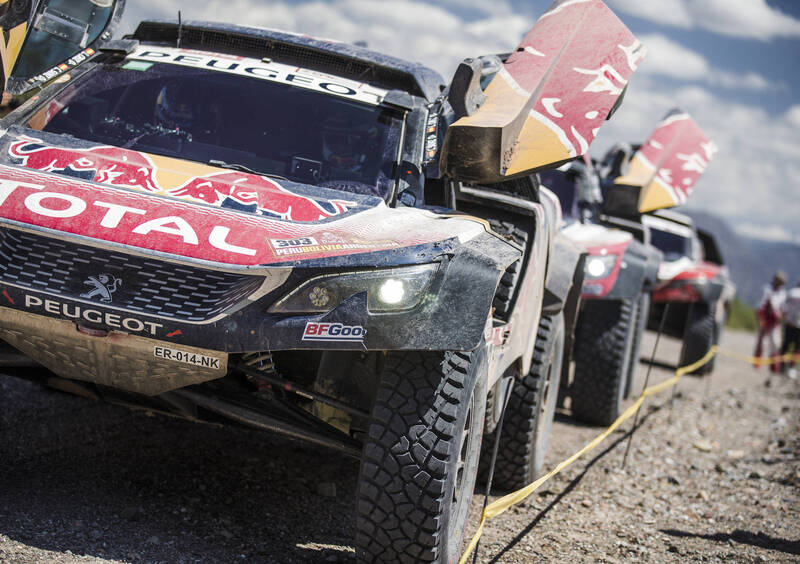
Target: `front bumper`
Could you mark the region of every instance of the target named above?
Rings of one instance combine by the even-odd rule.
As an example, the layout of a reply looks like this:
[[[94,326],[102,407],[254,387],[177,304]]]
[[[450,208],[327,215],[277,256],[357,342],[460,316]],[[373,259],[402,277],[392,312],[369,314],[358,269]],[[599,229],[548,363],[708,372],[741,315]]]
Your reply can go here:
[[[696,279],[675,279],[661,284],[652,292],[652,301],[655,303],[666,303],[670,302],[685,303],[712,303],[717,301],[721,296],[725,285],[721,281],[695,278]]]
[[[101,336],[90,336],[77,330],[75,323],[0,307],[0,337],[28,356],[62,377],[89,382],[148,395],[156,395],[166,391],[222,377],[227,373],[228,354],[193,347],[179,346],[125,333],[113,331]]]
[[[500,274],[519,254],[517,250],[487,231],[462,244],[454,240],[402,249],[312,261],[298,261],[292,266],[230,271],[171,261],[160,255],[141,256],[135,252],[80,244],[38,233],[0,228],[0,251],[10,259],[0,267],[0,337],[60,375],[151,395],[226,375],[228,354],[270,350],[471,350],[480,343]],[[353,295],[325,314],[307,315],[269,314],[268,307],[307,280],[319,275],[433,262],[440,265],[423,300],[412,310],[394,313],[370,313],[365,292]],[[114,292],[95,292],[100,273],[121,281]]]

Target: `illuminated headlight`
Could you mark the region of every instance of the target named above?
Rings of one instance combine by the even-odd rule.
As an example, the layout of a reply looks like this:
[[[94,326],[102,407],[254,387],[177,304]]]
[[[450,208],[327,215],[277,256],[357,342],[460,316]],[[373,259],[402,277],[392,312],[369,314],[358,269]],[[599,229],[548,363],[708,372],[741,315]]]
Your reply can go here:
[[[389,312],[409,310],[419,305],[426,293],[438,266],[434,264],[348,273],[318,277],[307,281],[274,304],[269,310],[270,313],[325,313],[337,307],[341,302],[354,295],[366,292],[368,309],[372,312]]]
[[[590,256],[587,261],[585,267],[585,274],[587,278],[594,279],[607,277],[612,271],[619,256],[615,254],[610,254],[603,256]]]

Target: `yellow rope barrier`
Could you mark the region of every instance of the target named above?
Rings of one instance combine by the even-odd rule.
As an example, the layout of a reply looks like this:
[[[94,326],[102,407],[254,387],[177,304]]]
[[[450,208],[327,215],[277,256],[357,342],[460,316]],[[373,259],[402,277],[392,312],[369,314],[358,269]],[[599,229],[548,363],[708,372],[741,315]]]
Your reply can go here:
[[[545,483],[600,444],[624,422],[633,417],[643,404],[645,397],[658,394],[673,386],[685,375],[707,364],[717,353],[758,366],[769,364],[796,361],[800,361],[800,353],[792,353],[766,358],[754,357],[722,349],[712,346],[708,353],[701,359],[689,365],[677,368],[674,376],[662,382],[646,388],[635,402],[624,411],[611,425],[581,449],[571,456],[560,463],[552,470],[525,487],[508,494],[487,505],[483,513],[477,530],[460,559],[458,564],[464,564],[475,549],[482,535],[486,521],[500,515],[513,506],[523,501]]]
[[[552,470],[525,487],[508,494],[487,505],[483,513],[477,530],[460,559],[458,564],[464,564],[475,549],[482,535],[486,521],[500,515],[513,506],[523,501],[540,487],[584,455],[594,449],[601,443],[623,423],[634,415],[642,406],[645,398],[651,395],[655,395],[675,385],[681,377],[701,367],[710,361],[718,351],[717,346],[712,346],[708,353],[701,359],[691,364],[677,369],[673,377],[658,384],[646,388],[635,402],[624,411],[611,425],[581,449],[560,463]]]
[[[791,362],[796,362],[800,361],[800,353],[788,353],[783,355],[768,357],[756,357],[722,349],[718,349],[719,354],[732,358],[744,361],[757,366],[769,365],[774,363]]]

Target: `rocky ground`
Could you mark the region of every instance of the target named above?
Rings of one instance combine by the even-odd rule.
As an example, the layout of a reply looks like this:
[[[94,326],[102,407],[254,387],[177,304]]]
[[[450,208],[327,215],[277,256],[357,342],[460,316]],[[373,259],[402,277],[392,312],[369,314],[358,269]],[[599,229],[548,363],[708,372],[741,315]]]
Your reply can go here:
[[[249,430],[198,425],[46,391],[22,381],[0,376],[0,562],[345,562],[353,560],[354,493],[358,461]],[[488,524],[479,550],[479,562],[531,562],[702,561],[775,562],[800,560],[800,385],[783,378],[771,378],[738,361],[720,357],[712,379],[683,378],[672,410],[668,393],[648,401],[635,434],[627,466],[621,467],[626,435],[621,431],[524,502]],[[552,466],[579,448],[600,430],[573,424],[564,412],[554,425],[550,459]],[[750,349],[752,336],[728,332],[722,346],[742,352]],[[666,340],[656,358],[668,366],[678,357],[678,343]],[[474,499],[469,534],[477,524],[482,496]],[[671,374],[663,365],[652,370],[652,382]],[[640,385],[648,366],[641,364],[638,373]],[[653,345],[651,336],[644,344],[643,355]]]

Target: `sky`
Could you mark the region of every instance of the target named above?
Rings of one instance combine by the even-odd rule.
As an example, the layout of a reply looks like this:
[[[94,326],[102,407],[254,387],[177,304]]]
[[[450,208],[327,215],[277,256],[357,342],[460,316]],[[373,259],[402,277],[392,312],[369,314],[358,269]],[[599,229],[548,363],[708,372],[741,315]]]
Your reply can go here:
[[[738,232],[747,236],[800,243],[800,55],[800,0],[605,0],[611,8],[648,48],[648,55],[631,80],[624,104],[601,130],[589,152],[596,158],[617,141],[643,142],[668,110],[677,107],[689,112],[721,149],[704,176],[698,181],[688,205],[720,215]],[[208,20],[282,29],[349,42],[366,41],[370,48],[424,64],[437,70],[448,80],[462,58],[512,50],[550,4],[547,0],[208,0],[202,2],[175,0],[130,0],[119,31],[128,33],[143,19],[175,19],[180,8],[183,19]]]

